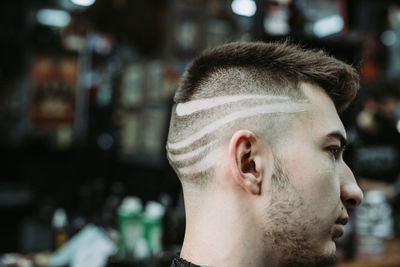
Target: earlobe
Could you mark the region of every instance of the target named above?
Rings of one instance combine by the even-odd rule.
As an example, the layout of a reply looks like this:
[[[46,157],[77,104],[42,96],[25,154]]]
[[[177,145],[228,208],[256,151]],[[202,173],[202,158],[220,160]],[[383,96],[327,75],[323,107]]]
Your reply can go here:
[[[261,191],[262,177],[261,153],[259,141],[258,141],[256,136],[251,131],[245,130],[239,130],[232,137],[229,144],[229,159],[230,169],[232,172],[232,177],[236,183],[237,183],[246,191],[254,195],[259,195]]]

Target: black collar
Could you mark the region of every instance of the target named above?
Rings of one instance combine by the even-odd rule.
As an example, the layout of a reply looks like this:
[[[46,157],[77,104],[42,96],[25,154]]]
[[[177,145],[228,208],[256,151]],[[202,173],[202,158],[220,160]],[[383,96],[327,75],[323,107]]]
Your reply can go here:
[[[196,265],[187,261],[184,259],[178,256],[175,256],[172,262],[171,267],[208,267],[208,265]]]

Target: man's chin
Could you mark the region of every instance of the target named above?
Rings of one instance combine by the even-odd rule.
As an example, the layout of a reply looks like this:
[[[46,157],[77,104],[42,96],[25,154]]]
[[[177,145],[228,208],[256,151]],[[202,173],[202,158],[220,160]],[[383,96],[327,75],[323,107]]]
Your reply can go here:
[[[287,262],[280,266],[305,267],[318,267],[333,266],[336,262],[336,245],[334,241],[330,239],[324,248],[322,245],[322,251],[316,252],[318,251],[311,252],[307,255],[297,255],[299,257]]]
[[[315,257],[315,263],[312,263],[305,266],[331,266],[335,264],[336,262],[336,244],[334,240],[332,239],[333,240],[329,240],[327,245],[326,246],[325,251],[323,251],[320,255]]]
[[[325,262],[325,265],[319,265],[322,266],[331,265],[335,263],[336,261],[336,244],[334,240],[332,239],[327,242],[325,249],[320,255],[322,256],[318,256],[317,259],[322,262]]]
[[[331,241],[330,239],[328,246],[327,244],[327,249],[325,253],[325,255],[329,255],[326,257],[333,257],[333,259],[336,254],[336,249],[337,249],[335,240],[333,238]]]
[[[289,261],[279,266],[284,267],[324,267],[333,266],[336,262],[336,257],[335,255],[331,255],[329,256],[322,256],[314,257],[307,260],[305,259],[301,260],[303,261],[297,260]]]

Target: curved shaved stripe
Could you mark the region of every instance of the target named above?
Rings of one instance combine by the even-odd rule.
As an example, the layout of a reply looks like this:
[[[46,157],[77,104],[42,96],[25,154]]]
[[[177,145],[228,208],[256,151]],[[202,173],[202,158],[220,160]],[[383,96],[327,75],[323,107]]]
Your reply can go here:
[[[192,158],[192,157],[197,156],[197,155],[213,145],[214,145],[219,141],[212,141],[210,143],[200,147],[192,151],[186,153],[178,154],[174,154],[170,152],[168,152],[168,154],[169,158],[173,161],[180,161]]]
[[[214,122],[209,124],[194,134],[181,141],[174,143],[168,143],[168,148],[173,149],[179,149],[187,146],[198,140],[204,136],[218,129],[223,125],[236,120],[239,119],[262,114],[275,113],[293,113],[305,111],[307,106],[303,103],[296,103],[289,101],[282,103],[274,103],[263,105],[257,107],[241,110],[228,115]]]
[[[185,175],[198,173],[202,171],[204,171],[212,167],[217,163],[217,159],[220,158],[221,154],[222,154],[222,150],[220,148],[214,150],[201,160],[191,165],[185,167],[179,168],[177,169],[180,173]]]
[[[255,99],[256,100],[262,99],[275,101],[278,100],[290,100],[289,96],[269,95],[237,95],[235,96],[225,96],[209,98],[189,101],[185,103],[179,103],[176,108],[176,112],[178,116],[182,116],[189,115],[198,111],[208,109],[225,104],[243,100]]]

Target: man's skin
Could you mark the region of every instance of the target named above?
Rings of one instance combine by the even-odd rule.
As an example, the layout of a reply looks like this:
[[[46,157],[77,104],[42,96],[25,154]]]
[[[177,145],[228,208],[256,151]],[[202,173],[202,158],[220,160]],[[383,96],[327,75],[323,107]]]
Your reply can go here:
[[[294,262],[299,262],[309,266],[320,261],[333,259],[336,251],[334,239],[343,234],[343,226],[348,220],[347,208],[353,208],[359,205],[363,197],[352,173],[343,160],[342,155],[346,137],[345,130],[332,101],[320,87],[307,83],[302,83],[301,87],[309,101],[306,105],[306,110],[297,114],[287,137],[283,137],[274,149],[261,137],[246,129],[236,131],[230,139],[221,149],[221,155],[215,168],[215,177],[204,191],[189,186],[184,189],[186,212],[186,233],[180,257],[195,264],[206,264],[210,266],[255,266],[280,266]],[[274,175],[286,178],[287,182],[282,184],[275,184],[272,179]],[[281,167],[277,173],[277,161]]]

